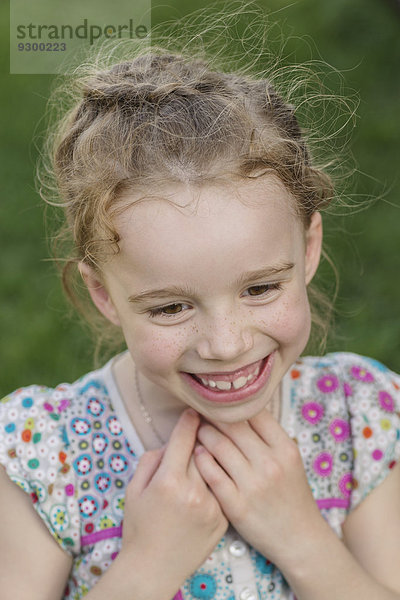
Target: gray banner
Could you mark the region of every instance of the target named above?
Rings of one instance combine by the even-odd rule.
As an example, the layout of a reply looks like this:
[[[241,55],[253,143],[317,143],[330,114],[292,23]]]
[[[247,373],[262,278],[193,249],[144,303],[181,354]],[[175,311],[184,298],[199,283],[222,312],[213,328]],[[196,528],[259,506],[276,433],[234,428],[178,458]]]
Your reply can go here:
[[[115,3],[108,0],[67,0],[10,0],[10,74],[63,74],[70,73],[76,65],[82,62],[90,51],[94,50],[107,40],[116,40],[136,39],[150,42],[151,16],[151,0],[119,0]]]

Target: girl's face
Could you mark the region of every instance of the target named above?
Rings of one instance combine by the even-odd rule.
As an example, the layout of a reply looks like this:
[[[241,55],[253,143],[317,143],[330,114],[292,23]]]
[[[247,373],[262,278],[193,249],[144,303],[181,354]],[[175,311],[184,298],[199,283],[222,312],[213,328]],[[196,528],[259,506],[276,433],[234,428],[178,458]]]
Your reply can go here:
[[[117,219],[116,226],[121,238],[121,252],[104,266],[104,285],[100,284],[89,267],[81,264],[81,270],[96,306],[114,323],[121,326],[131,356],[153,397],[168,398],[176,403],[190,406],[210,420],[234,422],[251,418],[270,403],[284,374],[305,348],[310,333],[310,314],[306,288],[318,266],[322,234],[320,214],[316,213],[307,232],[294,210],[294,201],[281,183],[270,175],[234,186],[204,186],[196,192],[188,186],[169,188],[168,198],[173,204],[162,199],[146,200],[128,208]]]

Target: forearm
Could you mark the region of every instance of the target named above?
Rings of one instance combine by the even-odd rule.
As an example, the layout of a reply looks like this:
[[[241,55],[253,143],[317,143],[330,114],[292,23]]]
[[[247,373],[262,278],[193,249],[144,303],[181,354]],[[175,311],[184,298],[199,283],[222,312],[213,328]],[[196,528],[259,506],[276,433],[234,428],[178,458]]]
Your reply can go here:
[[[154,565],[148,565],[142,560],[127,555],[125,556],[121,553],[106,572],[101,577],[98,582],[85,597],[85,600],[170,600],[177,591],[177,586],[173,582],[168,580],[168,576],[163,577],[161,573],[157,573]]]
[[[360,600],[400,600],[400,594],[389,589],[371,577],[361,566],[346,547],[337,537],[327,524],[326,528],[322,527],[315,535],[307,540],[305,546],[301,545],[301,557],[289,557],[287,564],[281,567],[283,573],[298,600]]]

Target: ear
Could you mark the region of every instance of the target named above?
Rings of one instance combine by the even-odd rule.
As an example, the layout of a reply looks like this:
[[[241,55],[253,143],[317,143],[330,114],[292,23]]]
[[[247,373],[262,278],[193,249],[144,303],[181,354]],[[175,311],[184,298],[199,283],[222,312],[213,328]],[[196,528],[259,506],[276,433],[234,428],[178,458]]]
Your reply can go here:
[[[97,308],[109,321],[115,325],[120,326],[120,321],[116,310],[110,295],[101,279],[94,269],[87,264],[81,261],[78,266],[81,275],[87,287],[93,302]]]
[[[322,245],[323,232],[322,223],[322,218],[320,212],[315,212],[312,216],[310,225],[306,233],[306,243],[305,266],[305,282],[307,286],[310,283],[318,267],[320,260]]]

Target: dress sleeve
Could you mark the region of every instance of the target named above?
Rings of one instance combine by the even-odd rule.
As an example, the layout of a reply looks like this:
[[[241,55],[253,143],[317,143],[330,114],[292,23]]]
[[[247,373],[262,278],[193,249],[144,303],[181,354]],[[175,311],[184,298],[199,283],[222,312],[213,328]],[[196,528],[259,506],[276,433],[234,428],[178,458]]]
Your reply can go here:
[[[34,507],[54,538],[69,555],[78,555],[80,550],[80,531],[79,506],[77,500],[77,489],[74,472],[69,461],[68,441],[62,421],[62,412],[59,408],[60,404],[58,400],[54,400],[54,390],[38,386],[31,386],[18,390],[0,401],[0,461],[12,481],[30,495]]]
[[[351,511],[357,506],[383,481],[400,458],[400,376],[394,373],[377,361],[355,355],[350,355],[350,359],[346,367],[346,375],[344,389],[349,409],[354,455],[353,480],[351,499]]]

